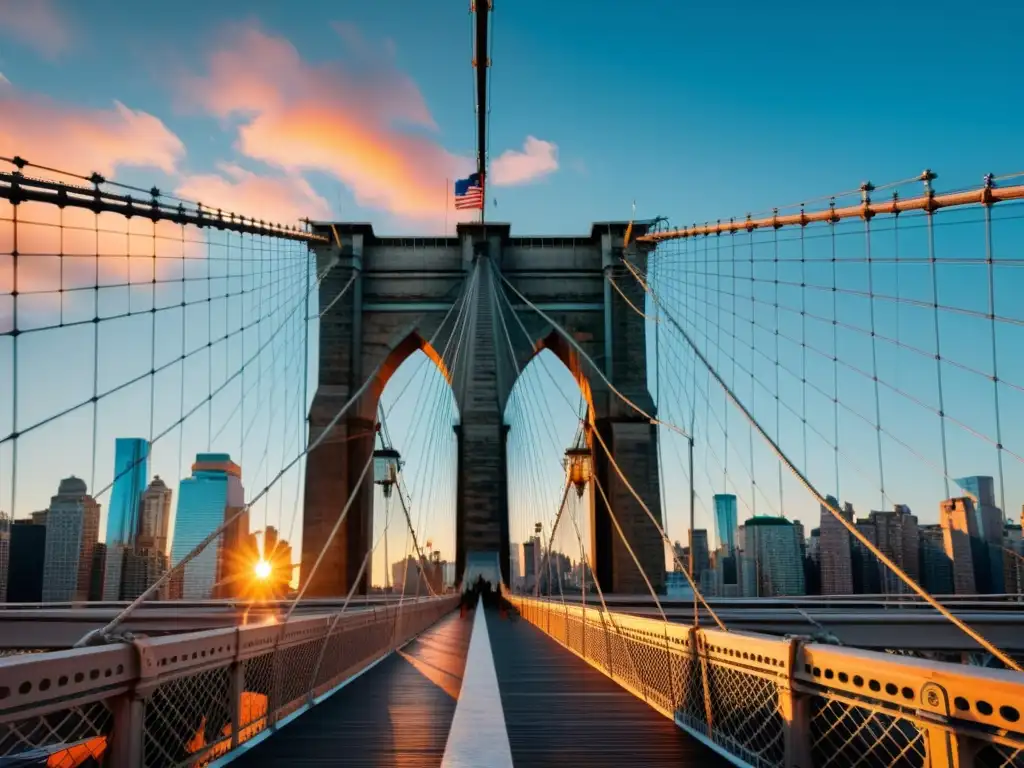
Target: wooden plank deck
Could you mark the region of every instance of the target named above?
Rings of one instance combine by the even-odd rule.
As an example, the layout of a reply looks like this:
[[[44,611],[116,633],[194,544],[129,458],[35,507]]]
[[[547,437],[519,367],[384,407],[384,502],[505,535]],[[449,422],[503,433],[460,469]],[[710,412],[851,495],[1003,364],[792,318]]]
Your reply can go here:
[[[335,764],[361,768],[380,766],[401,766],[405,768],[435,768],[441,763],[462,679],[472,622],[455,614],[444,619],[411,643],[333,695],[233,761],[232,766],[259,768],[278,765],[297,768]]]
[[[672,722],[524,620],[506,621],[489,613],[489,631],[514,765],[601,768],[621,768],[625,766],[728,766],[728,762],[681,730]]]

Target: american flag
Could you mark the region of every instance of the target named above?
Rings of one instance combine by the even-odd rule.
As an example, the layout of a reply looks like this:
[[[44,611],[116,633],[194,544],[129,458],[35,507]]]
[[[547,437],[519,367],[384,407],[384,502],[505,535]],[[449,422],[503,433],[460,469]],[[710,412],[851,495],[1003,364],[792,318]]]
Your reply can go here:
[[[483,209],[484,205],[484,198],[482,186],[479,173],[474,173],[466,179],[455,180],[455,207],[457,210],[466,209]]]

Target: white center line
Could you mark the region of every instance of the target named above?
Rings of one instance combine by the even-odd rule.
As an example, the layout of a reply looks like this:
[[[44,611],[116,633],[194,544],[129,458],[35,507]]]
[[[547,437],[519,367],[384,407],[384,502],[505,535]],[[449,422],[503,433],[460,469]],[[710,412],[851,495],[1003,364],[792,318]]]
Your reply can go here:
[[[510,747],[483,606],[479,601],[476,610],[462,683],[442,762],[442,768],[512,768],[513,764]]]

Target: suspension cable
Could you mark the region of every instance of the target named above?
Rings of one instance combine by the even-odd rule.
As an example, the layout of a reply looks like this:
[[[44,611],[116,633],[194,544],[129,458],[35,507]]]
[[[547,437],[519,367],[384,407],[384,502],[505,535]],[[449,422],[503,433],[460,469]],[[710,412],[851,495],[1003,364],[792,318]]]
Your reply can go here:
[[[729,399],[742,413],[749,423],[768,444],[779,460],[783,462],[790,471],[804,487],[846,530],[915,592],[942,615],[1009,668],[1019,672],[1024,672],[1023,668],[1008,655],[1002,652],[982,635],[954,615],[933,597],[864,535],[855,525],[846,519],[832,503],[828,501],[795,465],[776,442],[764,429],[726,383],[670,312],[662,306],[656,292],[648,286],[644,286],[647,292],[661,309],[668,320],[682,336],[709,373],[723,389]]]

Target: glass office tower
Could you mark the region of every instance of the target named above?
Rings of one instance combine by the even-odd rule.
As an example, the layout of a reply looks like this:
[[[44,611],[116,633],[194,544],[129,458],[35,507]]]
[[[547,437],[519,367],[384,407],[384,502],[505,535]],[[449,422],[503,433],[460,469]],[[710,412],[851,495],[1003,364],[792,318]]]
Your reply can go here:
[[[123,553],[134,546],[139,524],[139,513],[141,497],[147,486],[149,471],[149,442],[141,438],[117,438],[115,444],[114,481],[108,513],[105,542],[107,546],[107,553],[103,586],[103,600],[119,600],[122,579]]]
[[[176,518],[174,524],[171,566],[175,566],[229,517],[245,506],[244,490],[241,480],[241,468],[232,461],[228,453],[200,453],[192,467],[192,477],[181,479]],[[208,599],[217,596],[218,581],[222,580],[226,550],[231,548],[238,533],[248,534],[248,517],[243,513],[237,525],[209,545],[196,557],[186,564],[176,584],[172,582],[172,597],[187,599]]]
[[[716,494],[713,498],[715,513],[716,534],[719,547],[725,547],[728,553],[733,552],[737,545],[737,499],[735,495],[729,494]]]

